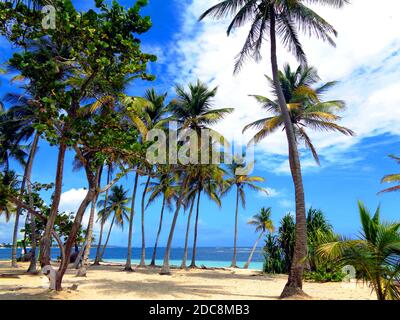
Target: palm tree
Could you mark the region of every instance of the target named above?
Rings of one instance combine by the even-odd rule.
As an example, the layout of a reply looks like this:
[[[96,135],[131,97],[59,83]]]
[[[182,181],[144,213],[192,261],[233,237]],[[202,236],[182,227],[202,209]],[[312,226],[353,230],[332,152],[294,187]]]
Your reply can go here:
[[[248,222],[248,224],[254,226],[257,233],[259,232],[260,234],[249,256],[248,260],[244,266],[244,269],[248,269],[249,266],[251,262],[255,251],[259,242],[266,232],[273,233],[275,229],[271,217],[272,211],[271,213],[271,208],[262,208],[259,214],[253,216]]]
[[[100,200],[98,203],[98,207],[103,209],[98,212],[98,219],[104,223],[112,216],[111,222],[104,246],[100,255],[100,260],[101,260],[108,244],[112,229],[115,224],[123,229],[124,221],[129,221],[128,213],[131,209],[127,205],[131,199],[127,195],[128,191],[124,190],[123,186],[115,186],[111,188],[111,192],[107,200],[107,202],[105,205],[105,200]]]
[[[231,108],[213,109],[213,100],[217,92],[217,88],[210,90],[207,86],[198,80],[196,84],[189,84],[189,91],[186,91],[182,86],[178,85],[176,87],[177,98],[170,103],[169,109],[180,125],[180,130],[191,129],[195,131],[199,135],[202,129],[207,129],[212,130],[208,127],[215,124],[233,111]],[[190,168],[177,166],[175,169],[180,176],[180,192],[169,235],[161,274],[170,274],[169,267],[169,257],[176,224],[180,209],[192,177],[190,172]]]
[[[306,63],[306,57],[298,36],[298,30],[334,45],[334,41],[332,37],[337,35],[336,30],[326,21],[310,8],[306,6],[302,0],[225,0],[212,7],[200,16],[200,21],[208,15],[218,19],[233,15],[234,17],[227,30],[228,37],[233,30],[250,22],[251,26],[248,36],[235,64],[235,72],[239,71],[247,57],[251,57],[258,61],[262,58],[261,53],[262,45],[267,38],[269,33],[272,73],[275,87],[286,130],[289,152],[289,161],[295,189],[296,205],[296,242],[294,259],[288,281],[282,294],[282,298],[298,294],[305,294],[302,290],[303,261],[307,253],[307,236],[304,191],[299,155],[294,131],[291,122],[291,118],[279,79],[278,72],[277,47],[277,34],[281,39],[283,44],[289,51],[293,53],[300,62]],[[339,8],[346,4],[348,0],[316,0],[311,3],[326,5]]]
[[[101,254],[102,241],[105,221],[102,219],[100,219],[100,229],[99,238],[96,251],[96,255],[94,263],[94,265],[99,265],[101,261],[100,252]],[[109,185],[111,181],[112,171],[112,164],[108,163],[107,166],[107,185]],[[109,193],[110,189],[107,189],[105,193],[104,205],[103,208],[107,207]]]
[[[231,266],[233,268],[237,268],[237,250],[238,228],[239,202],[241,202],[242,207],[245,208],[246,204],[245,187],[255,191],[267,193],[266,189],[260,187],[255,184],[257,183],[266,181],[262,177],[246,175],[239,172],[246,167],[243,163],[240,163],[235,159],[232,164],[228,166],[229,177],[224,183],[224,189],[223,194],[226,194],[236,186],[235,224],[234,235],[234,249]]]
[[[221,208],[221,200],[219,195],[222,193],[223,183],[223,178],[225,173],[226,172],[216,165],[194,165],[195,176],[192,178],[193,184],[191,188],[195,198],[197,193],[196,216],[194,230],[192,260],[189,268],[196,268],[197,247],[198,233],[198,228],[200,209],[200,201],[202,193],[205,193],[211,201],[215,202]]]
[[[33,124],[35,123],[34,104],[29,97],[13,94],[7,94],[4,100],[13,104],[13,106],[1,115],[1,127],[0,131],[5,133],[4,137],[8,142],[3,145],[4,149],[11,146],[11,150],[7,150],[3,149],[2,154],[5,159],[6,167],[9,167],[8,158],[11,156],[15,157],[18,161],[24,165],[24,174],[21,186],[20,195],[24,193],[26,185],[28,184],[28,194],[31,187],[30,182],[34,159],[37,151],[40,134],[34,128]],[[18,237],[19,219],[22,214],[22,208],[18,207],[15,219],[13,235],[12,257],[11,261],[12,267],[17,267],[17,245]],[[22,140],[30,140],[34,135],[32,142],[29,147],[29,153],[26,165],[21,157],[25,157],[25,146],[19,146]],[[36,272],[36,257],[32,249],[30,271]],[[35,219],[31,218],[31,223],[32,235],[35,236]],[[33,241],[35,247],[36,241]]]
[[[166,206],[170,211],[172,208],[172,202],[177,200],[177,188],[174,184],[175,180],[169,171],[169,167],[163,168],[160,166],[158,169],[158,182],[150,182],[147,191],[150,195],[148,200],[147,207],[149,206],[162,196],[162,203],[159,224],[155,242],[151,261],[150,266],[154,267],[156,262],[156,257],[159,239],[162,230],[164,213]]]
[[[165,104],[167,93],[158,95],[153,88],[149,90],[147,90],[143,98],[139,97],[131,97],[127,96],[123,97],[122,102],[126,109],[127,114],[140,133],[142,143],[146,142],[149,131],[153,129],[164,129],[165,125],[170,119],[166,115],[168,108]],[[145,199],[148,186],[150,182],[152,168],[150,164],[145,163],[136,168],[148,173],[145,187],[142,194],[141,213],[142,244],[140,266],[144,267],[146,266],[145,259],[146,248],[145,241]],[[132,204],[130,216],[130,220],[128,246],[128,255],[125,270],[128,271],[132,271],[131,264],[131,241],[133,230],[133,221],[138,179],[138,173],[136,173],[132,199]]]
[[[320,256],[330,259],[338,259],[345,265],[351,265],[355,267],[361,277],[370,283],[379,300],[400,300],[400,290],[399,286],[400,276],[400,223],[385,223],[380,220],[380,208],[377,209],[373,217],[363,203],[359,202],[359,209],[362,228],[360,239],[334,242],[322,245],[317,251]]]
[[[399,185],[382,190],[380,193],[386,193],[398,191],[400,190],[400,174],[391,174],[384,177],[383,176],[381,183],[395,183],[399,184]],[[393,155],[388,156],[393,159],[399,164],[400,164],[400,157]]]
[[[320,160],[316,150],[310,138],[305,129],[308,128],[320,131],[326,131],[339,132],[345,135],[354,135],[354,132],[349,129],[335,123],[341,118],[334,112],[345,108],[345,102],[338,100],[326,101],[322,101],[322,95],[335,85],[337,82],[328,82],[314,89],[312,86],[321,81],[315,68],[307,66],[299,66],[296,71],[292,71],[289,65],[285,64],[283,72],[279,71],[279,79],[285,98],[288,103],[288,107],[291,119],[292,126],[295,134],[297,143],[304,142],[306,148],[310,149],[317,164],[320,164]],[[254,95],[256,99],[266,111],[271,112],[273,116],[258,120],[244,127],[243,132],[251,128],[259,130],[255,135],[251,142],[258,143],[268,135],[276,131],[285,125],[279,103],[276,99],[272,100],[260,95]],[[266,77],[273,88],[273,80],[267,76]]]
[[[185,210],[189,209],[189,213],[188,213],[186,229],[185,235],[185,239],[184,252],[181,265],[181,269],[187,269],[188,248],[189,238],[190,229],[192,216],[195,202],[196,196],[197,193],[190,188],[190,190],[186,196],[184,206],[185,206]]]
[[[0,187],[2,192],[0,200],[0,215],[4,215],[7,223],[11,218],[11,217],[16,211],[16,206],[12,203],[8,201],[6,200],[8,199],[3,199],[3,188],[8,190],[6,191],[8,191],[12,192],[18,189],[20,185],[20,182],[15,172],[13,171],[2,171],[4,172],[0,172]],[[4,192],[5,195],[7,193],[5,192]]]

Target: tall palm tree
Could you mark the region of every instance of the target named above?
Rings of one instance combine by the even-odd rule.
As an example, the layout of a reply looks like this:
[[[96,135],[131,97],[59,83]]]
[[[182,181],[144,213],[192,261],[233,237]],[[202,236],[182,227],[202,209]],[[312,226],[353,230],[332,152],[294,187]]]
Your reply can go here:
[[[198,233],[198,229],[200,210],[200,199],[203,192],[210,200],[214,202],[221,208],[221,203],[220,194],[222,193],[223,183],[223,178],[225,173],[226,172],[216,165],[195,165],[194,168],[196,174],[193,178],[193,185],[190,187],[196,197],[197,193],[196,214],[195,223],[194,227],[194,231],[192,259],[190,266],[190,268],[196,268],[197,247]]]
[[[99,265],[101,261],[100,253],[101,253],[102,242],[104,227],[105,221],[102,219],[100,219],[100,230],[99,237],[97,245],[95,261],[94,260],[94,265]],[[107,166],[107,185],[109,185],[111,181],[112,171],[112,164],[108,163]],[[107,206],[109,193],[110,189],[107,189],[105,193],[104,205],[103,208]]]
[[[190,187],[190,190],[186,196],[185,200],[184,205],[186,211],[189,210],[187,220],[185,236],[185,240],[184,251],[181,265],[181,269],[187,269],[188,248],[189,240],[189,236],[192,217],[195,202],[197,193],[193,190]]]
[[[384,193],[395,192],[400,190],[400,174],[389,174],[391,175],[386,175],[386,176],[382,178],[381,183],[396,183],[399,185],[385,189],[380,192],[380,194]],[[396,161],[399,165],[400,163],[400,157],[398,157],[394,155],[390,155],[389,157]]]
[[[105,251],[108,244],[109,240],[114,224],[122,228],[123,228],[125,221],[129,221],[128,213],[131,209],[127,205],[131,199],[127,195],[128,191],[124,190],[123,186],[115,186],[111,188],[111,192],[109,196],[105,206],[105,200],[100,200],[97,207],[102,208],[98,213],[98,220],[104,221],[104,224],[112,215],[111,222],[104,246],[100,255],[100,260],[104,255]]]
[[[169,109],[175,119],[180,125],[179,130],[191,129],[196,131],[197,134],[200,134],[202,129],[212,129],[208,127],[215,124],[229,114],[233,112],[233,108],[213,109],[213,100],[217,93],[217,88],[210,90],[207,86],[198,80],[196,84],[189,84],[189,89],[187,92],[182,86],[177,85],[175,89],[178,97],[170,103]],[[177,166],[176,169],[181,179],[180,192],[169,235],[161,274],[170,274],[169,263],[170,252],[176,224],[179,213],[188,187],[193,176],[190,172],[191,169],[184,166]]]
[[[139,97],[131,97],[127,96],[123,97],[122,102],[126,109],[127,114],[140,133],[141,143],[146,143],[148,132],[153,129],[164,129],[169,119],[166,115],[168,108],[166,104],[167,93],[158,95],[153,88],[149,90],[147,90],[143,98]],[[141,213],[141,222],[142,244],[140,266],[144,267],[146,266],[145,259],[146,250],[145,239],[145,199],[149,183],[150,183],[152,167],[150,164],[144,163],[136,169],[148,173],[145,187],[142,194]],[[132,204],[130,216],[128,247],[128,255],[125,270],[128,271],[132,271],[131,264],[131,241],[133,230],[133,219],[134,215],[138,178],[138,172],[135,177],[132,199]]]
[[[253,226],[255,227],[255,231],[260,234],[255,243],[249,256],[248,260],[244,266],[244,269],[248,269],[249,266],[251,262],[255,251],[259,242],[266,232],[273,233],[275,229],[273,222],[271,218],[272,211],[271,208],[262,208],[259,214],[253,216],[248,222],[248,224]]]
[[[234,249],[231,266],[233,268],[237,268],[237,250],[238,228],[239,201],[244,209],[246,205],[245,189],[248,188],[254,191],[261,192],[268,194],[267,190],[256,185],[256,183],[265,182],[264,178],[257,176],[252,176],[248,175],[240,174],[240,170],[245,168],[244,164],[234,160],[232,164],[228,166],[229,178],[225,180],[223,194],[226,194],[230,191],[235,187],[236,189],[235,220],[234,239]]]
[[[360,201],[359,208],[362,230],[360,239],[334,242],[322,245],[317,251],[319,255],[325,258],[339,260],[345,265],[351,265],[355,267],[359,274],[364,279],[370,283],[379,300],[400,300],[400,290],[399,286],[400,276],[400,223],[386,223],[381,221],[380,216],[380,208],[378,208],[373,217],[367,208]]]
[[[26,185],[28,185],[28,192],[30,195],[30,181],[34,160],[38,146],[40,134],[34,128],[34,124],[36,119],[34,111],[35,106],[30,97],[13,94],[7,94],[4,100],[14,105],[0,116],[1,125],[0,132],[5,133],[5,138],[8,142],[3,144],[2,148],[6,148],[12,146],[7,157],[7,151],[3,149],[2,153],[6,160],[6,167],[8,167],[8,159],[11,155],[24,165],[24,173],[21,185],[20,195],[25,192]],[[11,263],[13,267],[17,267],[17,247],[19,223],[19,219],[23,212],[22,207],[17,207],[17,213],[15,218],[13,235],[12,256]],[[32,249],[31,262],[29,269],[30,272],[36,272],[36,256],[32,254],[37,252]],[[33,139],[29,147],[19,146],[22,140],[29,141],[33,135]],[[31,216],[30,221],[33,236],[35,236],[35,219]],[[19,158],[25,156],[25,148],[29,149],[26,164],[23,159]],[[36,241],[33,241],[35,247]]]
[[[341,119],[335,112],[345,108],[345,103],[339,100],[323,101],[323,94],[325,93],[337,83],[335,82],[329,82],[314,88],[312,86],[321,81],[315,68],[307,66],[300,66],[293,72],[287,63],[284,67],[283,72],[279,71],[279,79],[285,98],[287,102],[293,128],[297,143],[304,142],[306,148],[310,149],[316,162],[320,165],[320,160],[317,152],[309,136],[306,131],[306,128],[321,131],[326,131],[339,132],[345,135],[354,135],[353,131],[336,123]],[[246,126],[243,131],[253,128],[258,130],[253,139],[252,142],[258,143],[268,135],[285,126],[281,110],[275,96],[274,101],[263,96],[257,95],[255,97],[265,110],[273,114],[272,116],[258,120]],[[273,80],[266,76],[272,88],[273,86]]]
[[[307,238],[304,190],[300,162],[295,133],[291,124],[291,118],[279,79],[278,72],[277,47],[277,36],[279,36],[284,46],[295,55],[300,62],[306,63],[306,56],[298,36],[298,30],[334,45],[333,36],[337,35],[336,30],[313,10],[307,6],[306,0],[225,0],[212,7],[201,15],[200,20],[208,16],[219,19],[229,16],[235,16],[227,29],[228,37],[233,30],[250,22],[251,26],[248,36],[235,64],[235,71],[238,72],[247,58],[251,57],[258,61],[262,59],[261,50],[264,42],[269,36],[270,45],[272,73],[275,87],[286,130],[289,152],[289,161],[295,189],[296,205],[296,242],[294,258],[288,281],[281,296],[286,297],[304,293],[302,289],[302,280],[304,267],[302,262],[307,255]],[[344,0],[316,0],[307,2],[330,6],[337,8],[343,7],[348,1]]]
[[[172,208],[172,202],[177,200],[177,188],[174,184],[175,180],[169,171],[168,165],[166,168],[161,168],[161,165],[158,169],[158,181],[150,182],[147,192],[150,193],[149,199],[148,200],[147,207],[154,203],[158,199],[162,196],[162,201],[160,217],[159,223],[150,266],[154,267],[156,262],[156,257],[158,245],[159,240],[162,229],[163,223],[164,213],[166,206],[170,211]]]

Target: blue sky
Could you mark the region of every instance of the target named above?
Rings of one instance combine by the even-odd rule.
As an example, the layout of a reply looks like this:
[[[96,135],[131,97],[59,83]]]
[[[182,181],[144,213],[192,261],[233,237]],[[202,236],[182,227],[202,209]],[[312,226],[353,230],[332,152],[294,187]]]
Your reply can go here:
[[[356,132],[358,136],[351,138],[328,134],[311,134],[322,157],[322,167],[317,167],[306,150],[301,150],[307,205],[322,209],[338,233],[350,236],[358,235],[359,227],[357,201],[362,200],[373,210],[381,203],[383,218],[387,220],[399,219],[398,204],[398,194],[377,196],[377,192],[383,188],[379,181],[385,174],[398,172],[398,165],[388,158],[388,154],[399,154],[400,116],[399,102],[400,30],[397,25],[400,18],[400,4],[396,1],[387,0],[386,10],[376,17],[372,0],[353,0],[353,4],[342,10],[318,9],[324,17],[335,25],[339,32],[336,50],[315,40],[302,38],[310,63],[317,67],[324,81],[338,80],[342,82],[326,98],[343,99],[347,101],[347,109],[343,114],[342,123]],[[219,89],[215,103],[215,107],[234,107],[236,112],[215,128],[230,139],[241,138],[247,141],[250,136],[240,137],[243,126],[264,116],[262,109],[247,95],[252,94],[270,95],[269,89],[263,75],[270,74],[267,49],[260,64],[249,62],[240,75],[232,76],[234,58],[240,49],[247,29],[237,30],[230,39],[225,36],[227,21],[199,23],[195,20],[203,10],[216,2],[216,0],[151,0],[144,12],[152,17],[154,27],[142,37],[144,50],[158,55],[159,60],[149,68],[158,77],[154,83],[137,82],[132,84],[127,93],[138,95],[151,86],[172,96],[174,83],[185,84],[198,78]],[[284,214],[294,210],[294,193],[287,162],[287,146],[283,133],[278,133],[264,140],[256,149],[256,165],[254,174],[264,177],[267,181],[262,185],[270,190],[270,197],[249,191],[247,195],[247,208],[240,210],[239,246],[251,246],[257,236],[245,222],[263,206],[271,207],[276,226]],[[202,201],[200,217],[199,246],[231,246],[233,241],[235,195],[231,194],[224,198],[221,210],[207,200]],[[61,210],[74,211],[84,195],[86,183],[82,172],[72,172],[72,152],[67,155]],[[34,166],[33,180],[44,182],[53,182],[55,172],[56,150],[42,141]],[[155,204],[146,212],[146,236],[147,246],[153,245],[159,216],[160,204]],[[181,212],[174,241],[174,247],[183,246],[186,215]],[[110,244],[124,246],[127,241],[127,228],[123,230],[115,230],[111,238]],[[0,221],[0,242],[11,242],[11,225]],[[16,90],[15,85],[9,82],[9,76],[1,76],[0,96],[7,92]],[[5,62],[11,51],[9,45],[0,38],[0,63]],[[133,246],[140,246],[140,215],[136,215]],[[295,66],[294,58],[279,47],[280,64],[288,62]],[[165,245],[172,214],[167,214],[160,245]],[[120,182],[132,191],[133,179],[131,175]],[[85,1],[82,6],[88,7],[92,1]],[[376,24],[369,23],[375,18]],[[139,213],[140,202],[136,206]]]

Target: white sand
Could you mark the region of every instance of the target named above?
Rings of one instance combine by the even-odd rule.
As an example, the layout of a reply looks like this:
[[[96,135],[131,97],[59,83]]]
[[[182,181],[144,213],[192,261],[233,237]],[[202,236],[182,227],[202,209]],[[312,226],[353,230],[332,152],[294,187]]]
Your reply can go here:
[[[254,299],[269,300],[278,298],[287,280],[287,276],[267,276],[253,270],[230,269],[224,270],[192,270],[188,271],[172,270],[172,276],[162,276],[158,274],[159,269],[138,270],[132,273],[123,272],[121,266],[115,265],[110,266],[90,267],[86,278],[79,278],[75,277],[76,270],[69,270],[64,278],[63,286],[64,290],[60,293],[48,291],[48,279],[42,275],[33,276],[25,274],[27,264],[21,264],[19,269],[10,269],[10,262],[0,262],[0,274],[13,274],[18,275],[19,279],[0,277],[0,300],[11,299],[69,299],[74,300],[101,299],[145,299],[164,300],[162,299],[197,300],[219,299],[226,300],[247,300]],[[361,283],[328,283],[324,284],[307,282],[304,285],[304,290],[312,299],[333,300],[376,300],[375,295],[368,286]],[[73,285],[77,286],[76,290],[70,289]]]

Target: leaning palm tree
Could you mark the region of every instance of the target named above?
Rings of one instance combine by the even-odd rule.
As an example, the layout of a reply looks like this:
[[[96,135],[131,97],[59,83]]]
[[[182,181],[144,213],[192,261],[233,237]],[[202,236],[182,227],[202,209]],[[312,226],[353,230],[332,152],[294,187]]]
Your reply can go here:
[[[179,130],[193,129],[199,136],[202,129],[207,129],[211,130],[210,126],[216,124],[226,116],[233,112],[233,108],[213,109],[213,100],[217,93],[217,88],[210,90],[207,85],[202,83],[198,80],[196,84],[189,84],[189,91],[185,90],[182,86],[178,85],[176,87],[177,98],[170,103],[169,110],[180,125]],[[167,247],[164,256],[163,267],[160,274],[170,274],[169,263],[170,252],[176,224],[178,217],[187,189],[190,184],[191,180],[194,176],[191,172],[191,167],[177,165],[175,171],[180,177],[180,191],[170,231],[167,243]]]
[[[100,200],[97,207],[102,208],[98,213],[98,219],[104,223],[111,217],[111,222],[104,246],[100,255],[100,261],[105,253],[114,224],[122,228],[123,228],[125,221],[129,221],[128,213],[130,209],[127,205],[131,199],[127,195],[128,191],[124,190],[123,186],[113,186],[110,194],[108,197],[106,205],[105,204],[105,200]]]
[[[400,223],[385,223],[380,220],[380,209],[378,208],[373,217],[367,208],[360,202],[359,207],[362,230],[360,239],[334,242],[323,245],[316,252],[323,258],[339,260],[344,265],[351,265],[355,267],[359,275],[366,281],[370,283],[379,300],[400,300],[400,289],[399,285],[400,281]]]
[[[231,266],[233,268],[237,268],[237,249],[238,229],[239,201],[244,209],[246,205],[245,189],[248,188],[254,191],[260,192],[268,194],[267,190],[256,185],[256,183],[264,182],[264,178],[257,176],[252,176],[244,174],[244,172],[241,172],[245,167],[244,163],[240,163],[236,159],[229,167],[228,171],[230,176],[229,178],[225,180],[223,194],[226,194],[230,191],[235,187],[236,189],[235,220],[234,239],[234,249]]]
[[[285,64],[283,72],[279,71],[279,80],[282,87],[286,102],[287,100],[292,125],[296,138],[297,143],[303,142],[306,148],[310,149],[317,164],[321,163],[317,152],[306,130],[307,128],[320,131],[333,132],[339,132],[345,135],[354,135],[353,131],[336,123],[341,119],[335,112],[345,109],[345,102],[338,100],[323,101],[323,95],[337,83],[335,82],[329,82],[314,88],[312,87],[321,80],[315,68],[307,66],[300,66],[293,72],[288,64]],[[251,142],[257,143],[274,132],[285,126],[284,121],[280,107],[275,95],[274,100],[258,95],[254,95],[256,99],[266,111],[272,113],[272,116],[258,120],[246,126],[243,131],[253,128],[258,130]],[[267,76],[266,77],[273,88],[273,80]]]
[[[345,0],[316,0],[312,1],[298,0],[225,0],[212,7],[201,15],[200,20],[208,16],[219,19],[229,16],[235,16],[227,29],[228,36],[236,29],[250,22],[251,26],[248,36],[235,64],[235,72],[238,72],[247,58],[251,57],[258,61],[262,58],[261,51],[264,41],[269,38],[270,42],[271,62],[274,85],[277,92],[278,100],[286,130],[289,152],[289,161],[294,184],[296,201],[296,244],[294,258],[288,281],[282,294],[282,298],[298,294],[305,294],[302,290],[303,262],[307,252],[307,238],[304,190],[300,162],[295,133],[291,124],[291,118],[279,79],[278,72],[277,45],[277,36],[279,36],[284,46],[295,55],[300,62],[306,63],[306,56],[298,36],[298,30],[334,45],[333,36],[338,35],[334,28],[314,11],[306,5],[307,3],[320,4],[339,8],[344,6],[349,1]]]
[[[395,192],[400,190],[400,174],[389,174],[391,175],[386,175],[386,176],[382,178],[381,183],[396,183],[399,185],[385,189],[380,192],[380,194],[384,193]],[[388,156],[393,159],[399,164],[400,164],[400,157],[393,155]]]
[[[248,269],[249,266],[251,262],[255,251],[259,242],[266,232],[273,233],[275,229],[271,217],[272,211],[271,213],[271,208],[262,208],[259,214],[254,215],[248,222],[248,224],[253,226],[255,227],[255,231],[260,234],[255,243],[249,256],[248,260],[244,266],[244,269]]]

